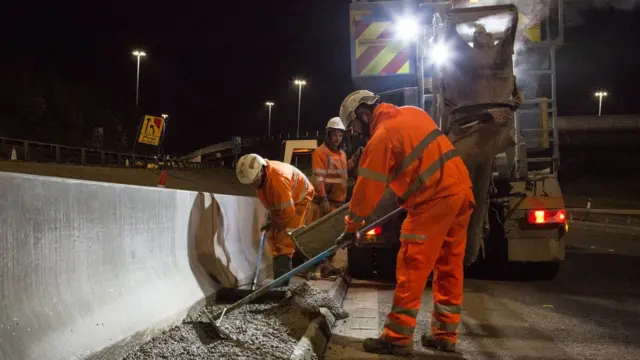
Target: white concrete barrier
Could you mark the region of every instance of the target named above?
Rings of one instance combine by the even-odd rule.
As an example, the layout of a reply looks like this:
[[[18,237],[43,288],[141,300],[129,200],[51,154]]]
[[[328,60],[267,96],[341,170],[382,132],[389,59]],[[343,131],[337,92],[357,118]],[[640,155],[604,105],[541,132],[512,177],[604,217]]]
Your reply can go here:
[[[181,321],[189,311],[202,304],[203,299],[214,292],[217,286],[212,277],[225,286],[239,285],[251,280],[259,236],[259,227],[266,214],[256,198],[220,195],[156,188],[103,183],[0,172],[0,360],[83,359],[101,352],[115,359],[126,349]],[[265,250],[264,268],[270,269],[270,257]]]

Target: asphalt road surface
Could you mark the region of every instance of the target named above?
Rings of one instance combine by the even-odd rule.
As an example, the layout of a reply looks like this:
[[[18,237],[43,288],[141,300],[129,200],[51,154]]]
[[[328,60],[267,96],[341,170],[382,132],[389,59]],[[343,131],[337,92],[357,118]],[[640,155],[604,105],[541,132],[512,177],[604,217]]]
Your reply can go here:
[[[422,359],[524,359],[528,360],[559,359],[640,359],[640,232],[623,228],[576,225],[572,224],[568,238],[568,254],[559,274],[553,281],[514,282],[471,280],[465,281],[465,297],[463,319],[458,345],[459,353],[448,355],[423,349],[419,344],[419,335],[427,331],[432,305],[430,288],[424,293],[414,345],[417,350],[413,358]],[[367,354],[362,351],[362,338],[379,335],[387,313],[391,309],[393,288],[352,288],[348,291],[344,305],[352,313],[350,318],[337,325],[324,359],[395,359],[396,357]]]

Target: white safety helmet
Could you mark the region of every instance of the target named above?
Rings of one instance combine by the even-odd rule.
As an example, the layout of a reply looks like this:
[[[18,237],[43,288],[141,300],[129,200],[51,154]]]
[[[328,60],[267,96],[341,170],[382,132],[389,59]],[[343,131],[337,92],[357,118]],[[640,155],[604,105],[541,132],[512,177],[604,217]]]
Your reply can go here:
[[[340,117],[334,117],[330,119],[327,124],[326,127],[327,130],[333,129],[338,130],[342,130],[342,131],[346,130],[344,125],[341,120]]]
[[[371,105],[375,104],[379,99],[379,97],[373,93],[367,90],[358,90],[349,94],[343,101],[340,107],[339,116],[343,123],[344,127],[349,127],[350,123],[356,118],[355,111],[358,106],[362,104],[366,104]]]
[[[260,176],[263,168],[266,164],[265,159],[260,156],[256,154],[248,154],[241,157],[238,161],[236,165],[236,174],[239,181],[243,184],[248,185],[254,183]]]

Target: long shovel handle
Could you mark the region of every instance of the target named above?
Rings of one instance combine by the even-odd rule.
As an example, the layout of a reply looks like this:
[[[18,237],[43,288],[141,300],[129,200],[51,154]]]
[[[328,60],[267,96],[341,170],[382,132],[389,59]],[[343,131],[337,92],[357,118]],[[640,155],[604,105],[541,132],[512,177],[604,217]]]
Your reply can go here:
[[[251,287],[251,291],[254,291],[257,283],[260,270],[261,261],[262,259],[263,249],[266,241],[267,231],[268,230],[264,230],[261,236],[260,245],[258,250],[256,267],[255,269],[255,273]]]
[[[298,273],[308,269],[318,264],[339,249],[351,245],[350,242],[334,245],[318,255],[281,276],[270,283],[260,288],[246,297],[227,307],[222,311],[217,313],[210,317],[213,320],[221,319],[224,315],[258,298],[270,290],[282,284],[294,276]],[[381,218],[362,228],[358,233],[361,236],[377,225],[385,221],[404,210],[403,208],[398,208]]]

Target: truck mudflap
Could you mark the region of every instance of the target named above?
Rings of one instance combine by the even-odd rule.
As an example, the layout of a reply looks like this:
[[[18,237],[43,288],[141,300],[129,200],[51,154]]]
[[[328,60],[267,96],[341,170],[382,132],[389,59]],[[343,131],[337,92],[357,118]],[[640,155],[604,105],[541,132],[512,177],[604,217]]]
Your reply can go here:
[[[348,214],[348,203],[314,222],[308,226],[299,228],[291,233],[291,238],[300,254],[307,260],[312,258],[334,245],[335,241],[342,233],[344,229],[344,217]],[[386,189],[384,194],[373,213],[364,221],[368,224],[383,217],[398,208],[396,200],[396,195],[390,189]]]

